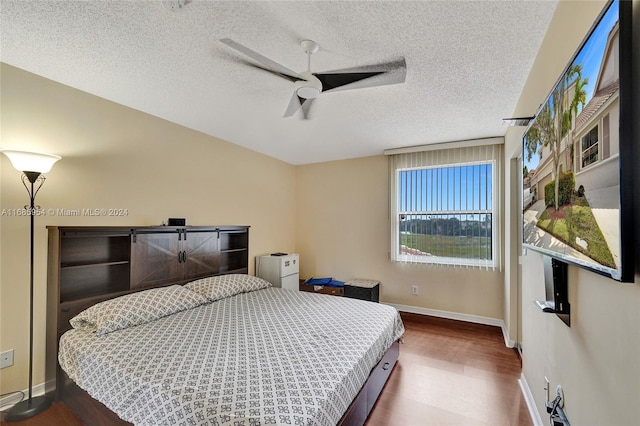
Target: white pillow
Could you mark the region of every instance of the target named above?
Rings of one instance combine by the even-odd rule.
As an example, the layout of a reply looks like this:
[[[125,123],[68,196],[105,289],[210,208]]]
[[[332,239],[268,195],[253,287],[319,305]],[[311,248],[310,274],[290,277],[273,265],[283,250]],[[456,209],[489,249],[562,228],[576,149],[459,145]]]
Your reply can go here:
[[[98,303],[88,308],[72,318],[69,322],[74,329],[80,329],[92,331],[99,335],[106,334],[118,330],[149,322],[165,316],[201,305],[208,302],[205,297],[179,285],[152,289],[126,295]]]
[[[244,274],[228,274],[218,276],[208,277],[196,280],[186,284],[185,287],[199,294],[204,296],[211,301],[215,301],[241,293],[248,292],[270,287],[271,283],[261,278]]]

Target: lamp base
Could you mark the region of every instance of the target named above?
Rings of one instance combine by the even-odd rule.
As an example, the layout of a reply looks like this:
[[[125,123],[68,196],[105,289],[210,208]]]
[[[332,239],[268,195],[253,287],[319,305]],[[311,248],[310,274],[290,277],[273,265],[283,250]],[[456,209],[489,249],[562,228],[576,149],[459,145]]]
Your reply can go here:
[[[10,422],[26,419],[36,415],[46,410],[52,404],[50,400],[44,396],[38,396],[22,401],[15,405],[8,411],[6,413],[5,421]]]

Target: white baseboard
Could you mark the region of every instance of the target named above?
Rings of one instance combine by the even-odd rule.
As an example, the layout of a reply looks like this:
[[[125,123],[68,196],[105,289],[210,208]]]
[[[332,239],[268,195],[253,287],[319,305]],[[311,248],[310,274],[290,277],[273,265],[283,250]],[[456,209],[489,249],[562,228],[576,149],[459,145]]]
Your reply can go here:
[[[5,411],[22,400],[28,399],[28,389],[21,391],[24,392],[24,398],[22,398],[22,395],[17,391],[0,398],[0,410]],[[32,396],[39,396],[44,395],[45,387],[45,382],[34,386],[32,392]]]
[[[522,373],[518,381],[524,398],[532,420],[534,426],[542,426],[544,425],[536,406],[534,399],[525,377]]]
[[[506,346],[510,348],[515,347],[515,342],[509,338],[504,320],[500,319],[474,315],[451,312],[426,308],[404,305],[388,303],[384,303],[394,307],[399,311],[419,314],[443,318],[457,320],[474,323],[499,327],[501,328]]]

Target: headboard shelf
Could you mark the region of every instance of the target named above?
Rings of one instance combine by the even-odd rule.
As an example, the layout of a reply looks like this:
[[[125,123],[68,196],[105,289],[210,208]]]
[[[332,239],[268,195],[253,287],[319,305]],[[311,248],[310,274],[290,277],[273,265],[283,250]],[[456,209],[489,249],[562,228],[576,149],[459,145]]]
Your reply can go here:
[[[64,265],[93,264],[117,261],[128,261],[130,257],[130,235],[126,234],[118,233],[114,235],[90,235],[79,237],[77,231],[73,233],[66,233],[62,236],[61,243],[61,257],[60,262]]]
[[[221,268],[220,274],[247,274],[248,272],[248,268],[234,269]]]
[[[46,391],[59,401],[63,387],[57,365],[58,340],[62,333],[70,328],[69,319],[88,307],[98,302],[145,289],[183,283],[203,277],[232,273],[248,273],[248,238],[249,226],[214,226],[94,227],[61,227],[49,226],[48,232],[47,321]]]
[[[110,299],[124,295],[132,293],[132,290],[127,290],[123,291],[119,291],[109,292],[108,294],[104,294],[89,296],[68,301],[60,302],[60,312],[67,312],[68,310],[81,305],[87,305],[91,306],[104,300]]]
[[[226,232],[222,232],[220,235],[220,251],[237,250],[242,250],[247,248],[248,244],[247,237],[248,239],[248,234],[240,232],[234,231],[230,231]]]
[[[124,265],[129,264],[129,260],[124,260],[120,261],[110,261],[90,263],[79,263],[75,264],[71,263],[61,263],[60,268],[64,270],[65,269],[89,268],[96,266],[103,266]]]

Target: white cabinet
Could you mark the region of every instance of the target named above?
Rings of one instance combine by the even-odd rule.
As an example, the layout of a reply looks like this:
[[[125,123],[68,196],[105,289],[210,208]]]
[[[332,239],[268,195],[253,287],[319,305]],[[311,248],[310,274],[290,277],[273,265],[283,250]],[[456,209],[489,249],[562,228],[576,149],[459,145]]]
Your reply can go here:
[[[299,286],[299,254],[288,254],[286,255],[265,255],[256,257],[256,276],[260,277],[270,282],[274,286],[294,290],[298,290]]]

